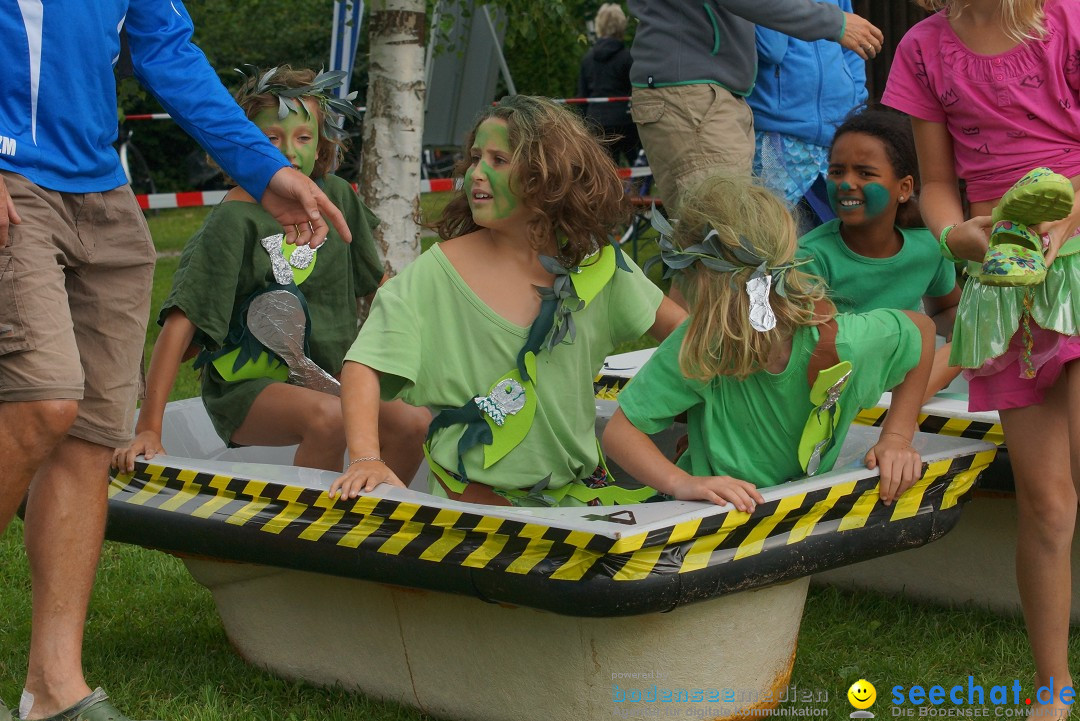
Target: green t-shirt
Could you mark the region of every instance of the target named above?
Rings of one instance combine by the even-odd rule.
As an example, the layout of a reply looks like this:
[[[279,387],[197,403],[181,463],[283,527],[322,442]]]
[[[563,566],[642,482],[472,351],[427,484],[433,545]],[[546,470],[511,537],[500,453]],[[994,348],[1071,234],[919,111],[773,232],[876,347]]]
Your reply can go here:
[[[765,488],[804,476],[797,457],[798,445],[811,409],[806,371],[819,336],[816,327],[802,327],[793,335],[791,357],[782,373],[757,372],[741,382],[730,376],[718,376],[708,383],[685,379],[679,368],[679,355],[688,321],[671,334],[619,395],[619,406],[634,426],[645,433],[656,433],[670,426],[677,415],[687,411],[689,446],[678,462],[679,467],[696,476],[728,475]],[[833,445],[821,460],[820,473],[832,469],[851,422],[861,409],[874,406],[884,392],[896,386],[918,362],[922,348],[919,329],[901,311],[877,310],[866,314],[838,314],[837,352],[840,359],[852,362],[852,374],[840,401],[840,414]]]
[[[836,219],[819,226],[799,239],[800,258],[811,257],[812,261],[800,268],[806,272],[820,276],[829,287],[831,298],[840,312],[864,313],[879,308],[919,311],[923,296],[939,297],[947,295],[957,286],[954,266],[942,257],[936,240],[926,228],[898,228],[904,238],[902,248],[896,255],[886,258],[870,258],[855,253],[844,242],[840,234],[840,220]]]
[[[516,367],[516,358],[527,338],[528,328],[513,324],[497,314],[474,293],[457,272],[437,244],[379,289],[369,316],[346,359],[366,365],[381,373],[382,399],[403,398],[407,403],[436,410],[460,407],[477,396],[487,395],[491,386]],[[531,427],[522,442],[489,468],[483,468],[483,446],[477,445],[463,457],[469,479],[503,489],[529,489],[550,473],[552,490],[593,473],[599,461],[595,438],[595,402],[592,383],[605,359],[620,342],[636,339],[652,326],[663,295],[627,257],[632,273],[616,269],[610,281],[583,310],[573,313],[577,336],[571,343],[568,335],[554,350],[542,349],[537,355],[536,389],[538,406]],[[432,458],[446,469],[457,469],[457,445],[464,427],[458,424],[436,432],[431,445]]]
[[[260,244],[261,239],[283,233],[280,224],[258,204],[240,201],[228,201],[216,206],[184,248],[170,293],[157,317],[160,325],[173,307],[182,310],[196,327],[195,342],[210,352],[219,351],[231,335],[235,339],[244,327],[240,313],[245,302],[274,283],[269,254]],[[325,176],[321,184],[329,199],[341,210],[353,235],[353,242],[347,245],[333,227],[306,271],[293,271],[307,302],[312,327],[308,339],[311,359],[329,373],[336,375],[342,367],[344,356],[357,333],[357,299],[376,290],[384,271],[375,248],[372,230],[379,222],[347,182],[335,176]],[[227,443],[246,417],[255,398],[271,381],[268,377],[230,382],[224,380],[209,363],[203,374],[201,395],[216,431]]]
[[[275,283],[269,255],[260,244],[262,238],[282,233],[281,225],[258,204],[231,200],[215,207],[199,230],[185,245],[170,293],[157,317],[161,325],[170,309],[179,308],[197,328],[195,342],[211,351],[220,349],[233,328],[241,321],[237,312],[250,297]],[[311,319],[310,348],[312,360],[333,375],[340,371],[344,356],[357,333],[356,299],[376,290],[384,271],[376,251],[372,230],[379,222],[347,182],[335,176],[325,176],[322,187],[332,202],[341,210],[353,235],[353,242],[347,245],[332,226],[325,242],[318,248],[308,274],[298,286],[306,299]],[[295,270],[298,281],[302,274]]]

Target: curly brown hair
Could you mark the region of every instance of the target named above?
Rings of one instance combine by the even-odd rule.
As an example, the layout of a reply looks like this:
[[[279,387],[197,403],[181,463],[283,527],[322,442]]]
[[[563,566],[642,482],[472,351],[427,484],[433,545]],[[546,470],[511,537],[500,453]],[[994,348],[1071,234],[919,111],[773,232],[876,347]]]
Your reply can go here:
[[[261,73],[256,73],[245,82],[233,95],[249,120],[253,120],[263,110],[279,108],[279,98],[270,92],[257,94],[253,92],[261,77]],[[312,173],[312,178],[320,178],[335,168],[347,148],[347,144],[344,140],[328,138],[320,129],[316,160]],[[309,69],[293,69],[287,65],[281,65],[269,81],[275,84],[291,88],[309,85],[316,79],[316,73]],[[315,101],[316,124],[321,130],[323,119],[323,108]]]
[[[542,97],[517,95],[506,97],[481,115],[466,140],[465,149],[473,147],[478,127],[489,118],[506,120],[514,167],[513,186],[524,206],[532,211],[527,223],[530,243],[537,249],[545,248],[554,239],[560,243],[559,261],[568,268],[578,266],[588,256],[609,243],[609,236],[614,227],[628,219],[630,207],[614,162],[579,116],[561,105]],[[469,207],[466,188],[462,187],[446,207],[434,227],[443,240],[479,230]],[[467,154],[455,169],[455,177],[462,179],[471,162]]]

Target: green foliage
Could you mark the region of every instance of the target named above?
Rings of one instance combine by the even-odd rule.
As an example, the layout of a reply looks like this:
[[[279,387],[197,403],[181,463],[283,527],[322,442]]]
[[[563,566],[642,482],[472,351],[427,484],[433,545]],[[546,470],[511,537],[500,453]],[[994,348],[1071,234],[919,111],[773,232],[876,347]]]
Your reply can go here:
[[[194,41],[203,51],[225,86],[234,91],[244,79],[233,69],[247,63],[265,68],[286,64],[299,68],[321,69],[328,65],[333,0],[262,0],[258,3],[227,3],[208,0],[188,0],[186,6],[195,26]],[[136,134],[135,142],[146,159],[160,192],[192,189],[203,153],[174,122],[134,121],[130,124]],[[133,79],[122,80],[118,90],[118,105],[125,114],[163,112],[160,104]],[[367,83],[367,34],[362,31],[351,86],[363,99]]]
[[[286,64],[318,70],[328,64],[333,0],[262,0],[258,3],[227,3],[208,0],[188,0],[186,5],[195,25],[194,41],[201,48],[227,88],[236,89],[243,78],[232,70],[246,63],[265,68]],[[504,11],[506,19],[505,55],[518,92],[568,98],[575,94],[580,60],[589,47],[586,28],[603,0],[495,0],[494,4]],[[159,192],[198,189],[204,154],[175,123],[131,121],[135,141],[151,169]],[[118,107],[126,114],[163,112],[158,102],[130,77],[119,84]],[[362,30],[350,87],[362,103],[367,93],[368,35]],[[429,19],[435,2],[429,0]],[[443,0],[458,5],[462,0]]]

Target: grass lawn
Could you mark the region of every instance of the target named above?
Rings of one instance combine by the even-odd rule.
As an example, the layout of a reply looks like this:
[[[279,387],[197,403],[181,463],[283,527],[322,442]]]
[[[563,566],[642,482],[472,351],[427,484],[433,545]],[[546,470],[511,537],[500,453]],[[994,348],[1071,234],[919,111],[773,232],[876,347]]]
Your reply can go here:
[[[106,543],[86,629],[85,660],[91,685],[103,685],[123,710],[134,717],[184,721],[357,721],[424,721],[427,717],[409,708],[372,701],[358,694],[282,681],[245,664],[231,649],[218,620],[210,594],[192,580],[179,560],[161,553],[121,544]],[[1033,676],[1022,621],[971,609],[949,610],[876,594],[812,589],[806,607],[792,681],[801,690],[828,692],[828,716],[845,718],[852,710],[845,697],[848,686],[862,677],[876,685],[879,701],[872,710],[885,718],[892,686],[967,684],[968,674],[986,687],[1019,679],[1028,690]],[[30,628],[29,582],[20,521],[15,521],[0,538],[0,700],[16,705],[24,676]],[[166,295],[178,261],[176,253],[205,217],[206,209],[162,211],[149,219],[160,253],[154,288],[154,312]],[[172,398],[190,397],[198,393],[194,372],[185,369]],[[1070,637],[1073,656],[1080,654],[1080,636]],[[745,628],[746,643],[754,644],[755,628]],[[424,197],[428,213],[441,199]],[[148,352],[157,333],[154,325],[147,340]],[[717,678],[716,687],[725,687],[724,678]]]

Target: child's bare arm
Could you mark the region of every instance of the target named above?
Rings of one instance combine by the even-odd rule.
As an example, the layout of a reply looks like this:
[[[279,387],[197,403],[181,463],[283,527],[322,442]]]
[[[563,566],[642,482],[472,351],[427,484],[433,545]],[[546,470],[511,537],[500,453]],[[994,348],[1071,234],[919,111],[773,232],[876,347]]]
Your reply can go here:
[[[931,232],[938,238],[946,226],[956,224],[955,228],[948,234],[948,247],[956,257],[981,262],[988,246],[990,226],[990,219],[986,215],[965,220],[963,207],[959,193],[955,171],[953,141],[945,124],[912,118],[912,127],[916,144],[921,179],[920,208],[923,218]]]
[[[924,296],[923,302],[926,313],[934,322],[936,333],[942,336],[947,340],[951,340],[955,320],[956,310],[962,294],[961,287],[957,284],[949,294],[940,297]]]
[[[378,430],[378,418],[380,402],[378,373],[369,367],[356,362],[346,361],[341,374],[342,386],[341,393],[342,411],[349,457],[349,462],[343,474],[334,481],[329,491],[331,498],[339,495],[344,499],[357,497],[361,491],[370,491],[383,482],[405,488],[404,484],[380,458],[380,446]]]
[[[669,297],[665,296],[657,310],[654,323],[648,331],[649,335],[657,341],[662,341],[686,319],[688,313]]]
[[[636,479],[680,500],[699,500],[711,502],[721,506],[730,501],[739,511],[751,512],[756,503],[763,503],[763,498],[752,484],[726,476],[715,476],[703,477],[692,476],[679,468],[664,456],[648,436],[633,425],[620,409],[614,415],[605,428],[602,441],[605,453]]]
[[[947,343],[935,351],[932,368],[927,387],[923,395],[923,403],[930,401],[936,394],[950,384],[960,373],[961,369],[948,364],[951,352],[951,343]]]
[[[888,506],[921,477],[921,457],[910,444],[917,426],[918,416],[932,367],[934,354],[934,329],[932,321],[922,313],[903,311],[919,329],[922,345],[918,364],[908,372],[903,381],[893,389],[890,409],[883,424],[878,443],[867,453],[865,460],[867,468],[880,468],[880,498]]]
[[[142,455],[149,460],[159,453],[166,453],[161,441],[162,424],[165,407],[182,363],[188,355],[188,349],[192,344],[196,327],[180,309],[176,308],[169,313],[153,349],[146,381],[146,396],[142,404],[135,430],[136,435],[131,444],[114,451],[112,465],[123,472],[133,472],[135,456]]]

